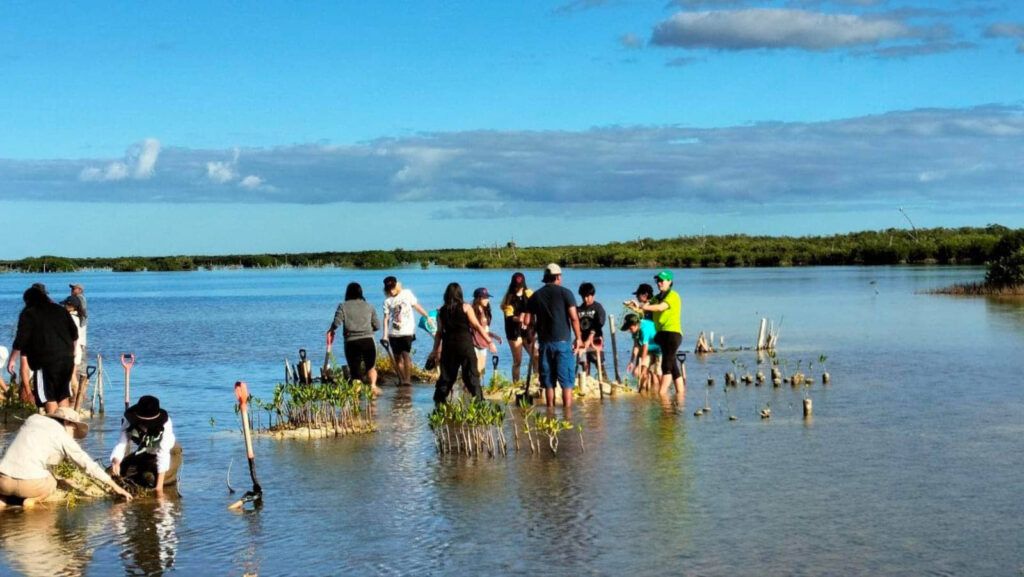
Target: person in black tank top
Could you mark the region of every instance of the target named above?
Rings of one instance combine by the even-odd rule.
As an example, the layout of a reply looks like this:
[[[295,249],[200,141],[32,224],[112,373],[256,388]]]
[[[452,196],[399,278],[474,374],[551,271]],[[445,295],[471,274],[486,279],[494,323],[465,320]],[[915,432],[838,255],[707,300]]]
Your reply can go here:
[[[509,286],[502,300],[501,307],[504,317],[504,323],[506,336],[512,357],[512,382],[518,382],[520,378],[520,371],[524,349],[527,354],[528,362],[532,362],[532,341],[530,333],[527,329],[527,306],[528,298],[532,294],[526,285],[525,276],[520,272],[516,272],[512,276]]]
[[[486,333],[486,329],[482,327],[470,305],[464,302],[462,287],[457,283],[449,283],[444,295],[444,303],[438,312],[438,323],[432,355],[439,360],[440,373],[433,398],[436,405],[447,401],[460,370],[462,374],[462,380],[470,394],[479,399],[483,399],[471,329]],[[486,339],[490,345],[489,334]]]

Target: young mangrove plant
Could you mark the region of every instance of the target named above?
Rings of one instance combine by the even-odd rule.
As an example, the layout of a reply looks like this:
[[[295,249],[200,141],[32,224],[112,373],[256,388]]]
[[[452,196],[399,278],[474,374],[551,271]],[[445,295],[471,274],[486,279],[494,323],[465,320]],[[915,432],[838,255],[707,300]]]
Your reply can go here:
[[[492,457],[499,453],[507,456],[507,443],[504,431],[505,410],[503,406],[489,401],[463,397],[456,401],[440,404],[428,416],[428,422],[435,438],[435,447],[440,454],[455,454],[478,455],[485,453]]]
[[[827,369],[825,364],[828,357],[823,354],[819,356],[819,365],[821,366],[822,374],[822,384],[829,384],[830,380],[830,375]]]
[[[258,431],[280,431],[304,428],[333,430],[335,434],[370,432],[375,430],[373,397],[371,388],[358,380],[347,380],[339,378],[325,383],[304,384],[300,383],[278,384],[274,389],[272,399],[267,401],[251,396],[248,405],[251,419]],[[267,419],[266,427],[262,422],[264,411]]]

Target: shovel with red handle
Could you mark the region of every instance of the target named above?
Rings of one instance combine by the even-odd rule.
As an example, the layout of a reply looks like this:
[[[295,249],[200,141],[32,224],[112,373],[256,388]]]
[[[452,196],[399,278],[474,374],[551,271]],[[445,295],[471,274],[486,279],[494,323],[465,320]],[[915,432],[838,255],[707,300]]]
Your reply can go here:
[[[239,406],[239,410],[242,421],[244,438],[250,474],[253,484],[252,490],[245,493],[241,499],[231,504],[228,509],[238,509],[248,502],[254,502],[258,507],[262,500],[262,489],[256,477],[254,453],[253,449],[247,405],[249,394],[245,383],[239,381],[235,383],[234,390]]]

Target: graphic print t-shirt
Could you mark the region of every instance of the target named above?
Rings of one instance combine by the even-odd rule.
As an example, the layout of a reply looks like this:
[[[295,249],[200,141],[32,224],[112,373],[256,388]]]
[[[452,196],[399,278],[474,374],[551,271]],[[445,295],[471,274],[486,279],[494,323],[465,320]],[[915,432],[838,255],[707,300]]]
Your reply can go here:
[[[384,315],[389,317],[388,336],[413,336],[416,328],[413,308],[418,302],[413,293],[407,289],[402,289],[396,296],[386,298],[383,305]]]

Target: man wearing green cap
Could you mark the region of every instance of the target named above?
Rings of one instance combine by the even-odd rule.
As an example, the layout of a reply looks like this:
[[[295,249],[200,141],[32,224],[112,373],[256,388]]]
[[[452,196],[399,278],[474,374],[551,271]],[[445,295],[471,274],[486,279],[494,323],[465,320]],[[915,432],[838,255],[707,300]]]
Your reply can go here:
[[[681,312],[682,308],[681,299],[677,292],[673,290],[673,272],[664,269],[654,277],[660,293],[650,302],[640,306],[641,311],[654,313],[654,320],[656,331],[654,342],[661,348],[662,354],[661,364],[662,372],[661,384],[659,393],[663,395],[667,393],[669,387],[674,381],[677,396],[682,397],[685,390],[685,367],[680,368],[676,355],[682,341]]]

